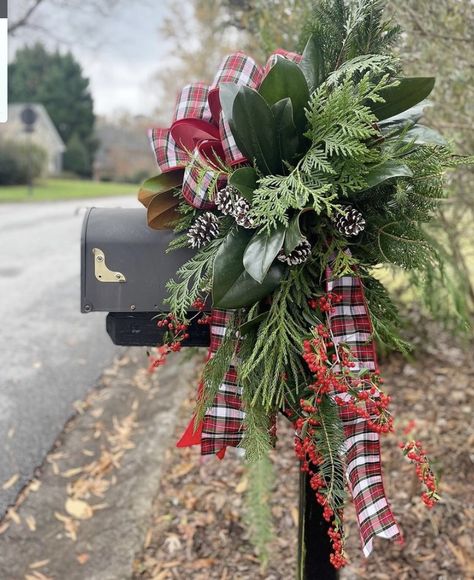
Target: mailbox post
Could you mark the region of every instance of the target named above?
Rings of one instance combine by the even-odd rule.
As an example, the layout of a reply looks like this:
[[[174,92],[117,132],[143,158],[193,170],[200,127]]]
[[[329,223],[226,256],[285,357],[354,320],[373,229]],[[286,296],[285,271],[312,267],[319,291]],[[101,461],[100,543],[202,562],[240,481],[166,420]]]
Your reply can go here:
[[[37,119],[37,114],[33,107],[28,104],[21,112],[21,119],[24,126],[24,130],[28,137],[27,149],[28,153],[28,192],[29,196],[33,196],[33,180],[31,171],[32,155],[32,144],[31,135],[35,130],[35,126]]]
[[[158,327],[154,319],[158,313],[169,311],[164,301],[166,295],[166,282],[175,275],[177,269],[191,257],[193,250],[181,249],[167,255],[166,250],[173,236],[173,232],[166,230],[152,230],[146,226],[146,209],[109,209],[93,208],[88,210],[84,219],[81,242],[81,312],[88,313],[96,311],[107,312],[106,329],[114,344],[125,346],[154,346],[162,342],[165,330]],[[299,495],[298,580],[337,580],[338,574],[329,562],[330,544],[327,532],[328,526],[322,517],[322,511],[309,484],[307,473],[301,473]],[[209,326],[193,323],[189,331],[190,338],[182,342],[183,346],[210,346]]]

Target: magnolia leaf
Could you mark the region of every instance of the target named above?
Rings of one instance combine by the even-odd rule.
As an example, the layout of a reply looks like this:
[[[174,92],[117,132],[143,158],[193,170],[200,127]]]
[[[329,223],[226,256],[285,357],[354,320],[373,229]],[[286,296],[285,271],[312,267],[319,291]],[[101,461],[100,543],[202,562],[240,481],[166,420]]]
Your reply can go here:
[[[427,98],[434,88],[435,80],[433,77],[413,77],[411,78],[401,78],[397,86],[388,87],[380,91],[380,96],[384,98],[385,103],[373,103],[370,108],[378,120],[384,120],[406,111]]]
[[[270,106],[286,98],[290,98],[293,108],[293,115],[295,124],[300,134],[304,134],[307,123],[305,109],[308,105],[310,96],[309,91],[308,84],[300,67],[294,62],[288,59],[281,57],[277,57],[277,61],[263,80],[258,92],[262,95],[265,100]]]
[[[279,101],[272,106],[272,111],[274,115],[277,129],[280,154],[281,158],[286,161],[291,162],[294,158],[298,151],[300,141],[297,129],[294,122],[293,113],[293,107],[291,99],[289,97]]]
[[[254,168],[250,167],[241,167],[232,173],[229,179],[229,184],[236,188],[245,199],[250,203],[252,203],[254,190],[257,189],[257,183],[258,177]]]
[[[406,142],[414,141],[415,144],[420,145],[435,145],[446,146],[447,142],[443,136],[435,130],[430,128],[423,125],[416,124],[412,128],[407,131],[402,140]]]
[[[180,169],[178,170],[172,171],[155,176],[145,181],[140,188],[138,195],[139,201],[146,207],[148,207],[153,198],[157,195],[165,193],[182,186],[183,180],[184,170]]]
[[[243,260],[243,264],[245,269],[258,283],[262,283],[278,253],[282,248],[285,237],[285,226],[281,223],[277,228],[270,233],[263,231],[255,233],[249,243],[244,253]]]
[[[432,105],[431,101],[425,99],[416,105],[397,115],[393,116],[381,121],[378,123],[382,131],[387,131],[390,127],[393,131],[393,125],[397,126],[399,125],[403,127],[417,123],[422,117],[426,108]]]
[[[371,169],[366,177],[366,181],[369,187],[374,187],[394,177],[411,177],[413,174],[410,168],[406,165],[396,160],[389,160],[376,166]]]
[[[281,168],[281,159],[279,154],[275,121],[272,111],[266,101],[257,91],[245,86],[238,87],[231,83],[223,83],[220,87],[220,96],[223,109],[238,148],[251,162],[255,162],[260,171],[265,175],[277,174]]]
[[[307,237],[302,234],[300,227],[300,219],[304,212],[312,210],[309,209],[304,209],[296,214],[291,220],[288,227],[286,231],[284,246],[285,255],[288,255]]]
[[[249,230],[237,229],[230,232],[225,240],[221,245],[215,259],[213,282],[213,306],[217,308],[240,308],[253,305],[273,292],[279,285],[286,269],[283,264],[276,263],[271,266],[266,277],[260,285],[246,271],[243,265],[243,256],[246,248],[253,234]]]
[[[261,323],[268,318],[269,314],[269,312],[268,311],[260,314],[243,324],[239,327],[239,331],[241,335],[244,335],[250,330]]]
[[[306,79],[310,92],[313,92],[325,80],[322,65],[324,61],[324,52],[316,36],[311,35],[307,43],[302,56],[302,59],[299,65]]]
[[[147,222],[149,227],[153,229],[168,229],[179,219],[180,215],[177,209],[179,204],[179,200],[172,191],[170,191],[155,196],[148,205],[147,212]]]

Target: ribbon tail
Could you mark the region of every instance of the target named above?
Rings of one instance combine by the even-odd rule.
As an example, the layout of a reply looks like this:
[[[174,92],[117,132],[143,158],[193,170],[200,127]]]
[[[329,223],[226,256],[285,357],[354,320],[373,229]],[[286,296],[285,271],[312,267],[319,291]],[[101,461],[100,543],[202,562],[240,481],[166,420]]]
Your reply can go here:
[[[388,502],[383,485],[379,434],[369,427],[367,420],[342,407],[340,413],[344,429],[346,448],[346,476],[357,514],[360,536],[364,555],[368,558],[373,548],[373,538],[377,536],[388,539],[398,539],[402,542],[402,535]],[[363,369],[377,370],[377,362],[371,321],[360,278],[353,276],[346,276],[332,280],[330,268],[327,273],[327,291],[338,295],[343,299],[334,306],[334,310],[328,317],[329,323],[335,344],[345,343],[350,347],[354,355],[356,364],[355,371]],[[367,410],[372,415],[369,402]]]
[[[188,425],[186,429],[177,443],[176,446],[182,448],[201,444],[202,428],[202,421],[198,426],[196,430],[195,425],[195,417],[193,417]]]

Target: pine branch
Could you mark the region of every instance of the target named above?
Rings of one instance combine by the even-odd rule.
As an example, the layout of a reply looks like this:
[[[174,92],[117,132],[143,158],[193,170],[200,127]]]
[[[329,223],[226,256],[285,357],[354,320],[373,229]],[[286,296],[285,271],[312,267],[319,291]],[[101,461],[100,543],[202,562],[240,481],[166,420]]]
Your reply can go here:
[[[269,545],[273,537],[273,520],[270,503],[272,491],[272,483],[274,479],[273,467],[267,455],[256,462],[248,464],[247,469],[247,474],[249,482],[246,497],[247,508],[246,511],[246,518],[251,542],[255,548],[260,560],[263,569],[267,567],[269,556]]]

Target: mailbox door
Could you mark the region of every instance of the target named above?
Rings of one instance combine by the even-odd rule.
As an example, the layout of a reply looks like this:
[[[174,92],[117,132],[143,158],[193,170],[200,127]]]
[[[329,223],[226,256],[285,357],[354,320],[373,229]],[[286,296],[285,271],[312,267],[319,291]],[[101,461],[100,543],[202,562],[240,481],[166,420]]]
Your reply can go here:
[[[153,230],[147,226],[146,209],[100,208],[90,208],[84,218],[81,243],[81,312],[99,311],[112,312],[165,312],[169,310],[163,302],[166,296],[166,284],[169,279],[175,277],[177,269],[194,255],[194,251],[190,249],[180,249],[167,254],[166,250],[175,233],[169,230]]]

